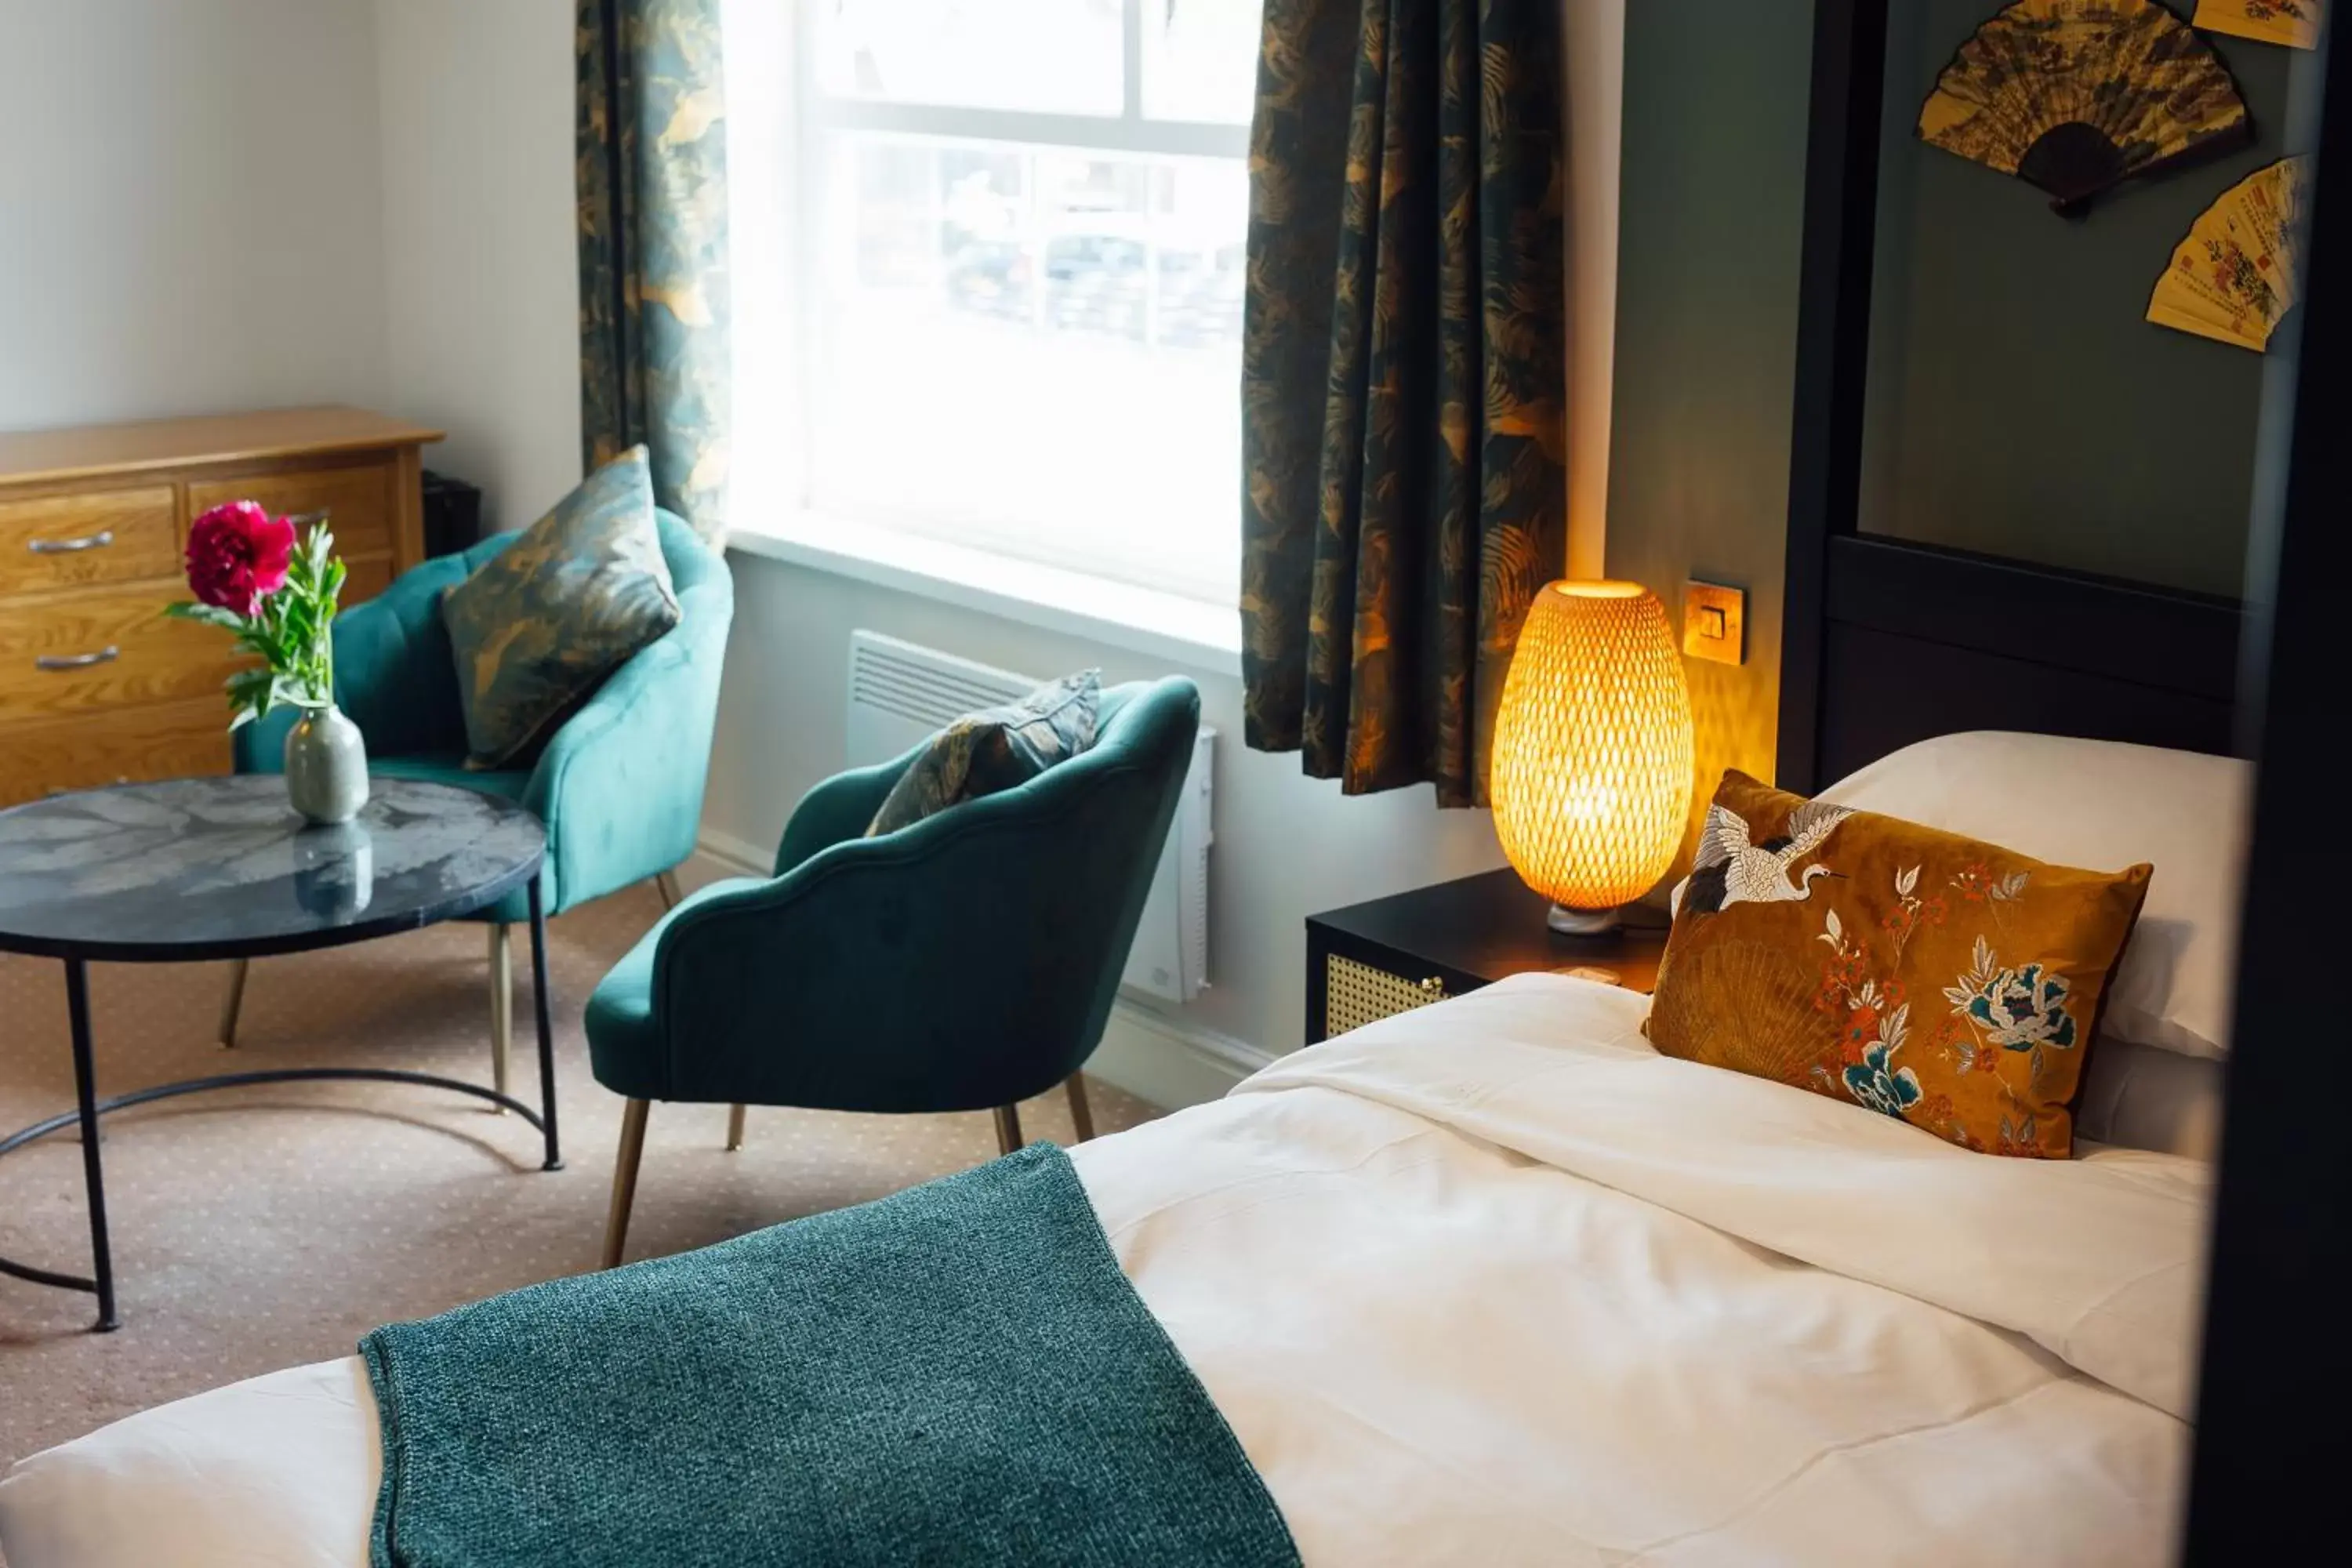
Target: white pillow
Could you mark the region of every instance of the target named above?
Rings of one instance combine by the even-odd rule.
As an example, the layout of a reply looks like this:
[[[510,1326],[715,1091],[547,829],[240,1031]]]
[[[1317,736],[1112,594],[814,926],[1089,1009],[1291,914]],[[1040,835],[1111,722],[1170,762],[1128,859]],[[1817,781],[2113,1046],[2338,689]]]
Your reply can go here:
[[[1823,799],[1977,838],[2058,865],[2111,871],[2145,860],[2156,868],[2142,913],[2104,1005],[2102,1035],[2200,1057],[2221,1057],[2228,1050],[2252,779],[2252,764],[2235,759],[2119,743],[2021,733],[1981,731],[1940,737],[1908,746],[1859,771],[1822,794]]]
[[[2074,1113],[2078,1153],[2085,1142],[2162,1152],[2207,1162],[2217,1159],[2225,1093],[2226,1061],[2199,1058],[2103,1035],[2084,1064],[2083,1088]]]

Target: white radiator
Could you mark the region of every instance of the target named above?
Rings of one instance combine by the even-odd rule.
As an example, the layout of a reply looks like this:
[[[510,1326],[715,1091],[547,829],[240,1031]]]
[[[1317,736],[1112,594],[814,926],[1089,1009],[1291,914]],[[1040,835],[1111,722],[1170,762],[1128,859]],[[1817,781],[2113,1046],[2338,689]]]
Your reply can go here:
[[[958,716],[1023,697],[1041,681],[869,631],[856,629],[851,636],[846,726],[848,765],[864,766],[896,757]],[[1182,793],[1122,976],[1123,984],[1179,1004],[1192,1000],[1206,983],[1208,854],[1212,840],[1212,773],[1214,731],[1201,729]]]

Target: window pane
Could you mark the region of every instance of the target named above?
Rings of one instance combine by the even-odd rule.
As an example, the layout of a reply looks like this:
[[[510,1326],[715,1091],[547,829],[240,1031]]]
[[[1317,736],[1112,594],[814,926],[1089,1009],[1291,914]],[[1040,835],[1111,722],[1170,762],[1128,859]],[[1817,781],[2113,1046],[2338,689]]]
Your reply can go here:
[[[1118,116],[1123,110],[1122,0],[816,0],[815,58],[818,85],[830,96],[1047,113]]]
[[[1263,0],[1143,0],[1143,111],[1148,118],[1247,125],[1252,118]]]
[[[811,466],[812,503],[824,512],[876,521],[1223,603],[1232,602],[1238,573],[1239,353],[1246,180],[1239,161],[1148,158],[837,132],[824,142]]]

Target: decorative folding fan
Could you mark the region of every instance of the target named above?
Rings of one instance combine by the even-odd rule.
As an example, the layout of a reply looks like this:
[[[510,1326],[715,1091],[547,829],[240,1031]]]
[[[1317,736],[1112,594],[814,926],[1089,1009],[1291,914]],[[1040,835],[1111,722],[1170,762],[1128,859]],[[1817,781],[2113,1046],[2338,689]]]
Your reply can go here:
[[[2230,149],[2252,140],[2244,100],[2209,43],[2153,0],[2018,0],[1986,23],[1943,71],[1919,118],[1918,134],[1934,144],[2049,191],[2058,212],[2073,215],[2098,192],[2199,152]]]
[[[2321,27],[2324,0],[2199,0],[2192,24],[2201,29],[2315,50]]]
[[[2146,318],[2151,322],[2263,353],[2273,330],[2299,296],[2298,214],[2307,160],[2292,157],[2265,166],[2227,191],[2196,220],[2153,290]]]

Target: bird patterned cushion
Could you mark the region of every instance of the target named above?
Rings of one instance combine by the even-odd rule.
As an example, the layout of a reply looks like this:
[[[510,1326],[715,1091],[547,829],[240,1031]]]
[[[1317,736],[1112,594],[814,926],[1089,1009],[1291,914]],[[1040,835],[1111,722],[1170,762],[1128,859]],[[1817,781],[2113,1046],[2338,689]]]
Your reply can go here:
[[[1016,702],[963,716],[933,735],[894,785],[869,825],[868,837],[898,831],[961,803],[1014,787],[1089,748],[1094,743],[1100,700],[1099,671],[1091,669],[1042,685]]]
[[[659,541],[646,448],[641,445],[605,464],[524,533],[443,595],[442,613],[453,644],[472,769],[524,766],[545,741],[622,663],[676,626],[681,614]]]
[[[2063,1159],[2071,1150],[2073,1112],[2103,997],[2146,896],[2150,865],[2104,873],[2059,868],[1950,833],[1784,794],[1735,771],[1727,773],[1707,811],[1694,869],[1677,908],[1645,1032],[1662,1053],[1806,1088],[1903,1121],[1972,1151]]]

